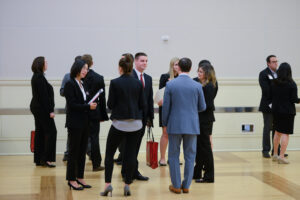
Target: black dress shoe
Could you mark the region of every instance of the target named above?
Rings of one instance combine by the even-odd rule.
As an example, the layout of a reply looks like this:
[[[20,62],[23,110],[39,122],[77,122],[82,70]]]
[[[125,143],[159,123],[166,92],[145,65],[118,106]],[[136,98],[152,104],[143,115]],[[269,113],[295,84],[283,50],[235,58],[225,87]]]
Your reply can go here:
[[[270,154],[268,153],[263,153],[263,157],[266,158],[271,158]]]
[[[198,183],[214,183],[214,180],[204,179],[196,179],[195,182]]]
[[[288,157],[288,154],[284,154],[284,157]]]
[[[75,181],[84,188],[92,188],[92,186],[90,185],[85,184],[87,185],[82,184],[79,180],[78,180]]]
[[[66,155],[65,154],[62,160],[64,162],[68,160],[68,156]]]
[[[118,161],[114,163],[116,163],[116,165],[122,165],[122,161]]]
[[[105,168],[106,167],[100,166],[98,167],[93,167],[93,171],[103,171]]]
[[[136,180],[147,181],[149,180],[149,177],[143,176],[140,174],[139,174],[136,176],[135,177]]]

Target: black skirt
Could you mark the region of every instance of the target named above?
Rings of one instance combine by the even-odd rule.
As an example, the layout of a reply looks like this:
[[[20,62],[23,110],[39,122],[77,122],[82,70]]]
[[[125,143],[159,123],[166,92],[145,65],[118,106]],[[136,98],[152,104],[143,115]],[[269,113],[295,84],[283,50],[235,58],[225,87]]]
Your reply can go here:
[[[289,134],[293,134],[294,126],[294,121],[295,115],[291,114],[287,114],[273,113],[273,124],[275,131],[279,132],[280,133]]]

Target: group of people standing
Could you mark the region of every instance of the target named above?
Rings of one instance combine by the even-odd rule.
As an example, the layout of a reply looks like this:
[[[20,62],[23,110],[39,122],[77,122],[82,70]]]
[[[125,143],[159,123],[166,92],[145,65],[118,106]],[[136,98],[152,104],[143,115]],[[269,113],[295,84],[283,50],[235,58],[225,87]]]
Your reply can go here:
[[[295,103],[300,103],[298,96],[297,86],[292,77],[292,73],[291,66],[285,62],[281,63],[278,69],[278,61],[276,55],[270,55],[266,58],[267,68],[260,72],[259,77],[259,83],[262,91],[262,95],[259,108],[263,115],[264,122],[262,148],[263,146],[262,154],[264,158],[271,158],[280,164],[289,164],[289,161],[285,158],[289,155],[286,152],[289,140],[289,135],[293,134],[294,130],[294,120],[296,113]],[[272,130],[272,135],[273,147],[271,155],[270,154],[271,149],[270,134]]]
[[[162,135],[160,141],[160,149],[161,157],[159,161],[160,167],[169,164],[172,185],[169,186],[169,190],[177,194],[188,193],[192,179],[200,183],[214,183],[214,167],[212,135],[215,108],[214,101],[218,91],[218,85],[214,68],[208,60],[202,60],[198,65],[198,76],[192,80],[189,76],[192,65],[190,58],[173,58],[170,62],[169,72],[160,77],[159,89],[165,88],[163,99],[158,102],[159,110],[159,123],[162,128]],[[122,156],[122,175],[124,183],[124,196],[131,196],[130,185],[134,179],[146,181],[150,178],[142,175],[138,169],[138,154],[146,127],[153,127],[154,111],[152,77],[143,72],[147,69],[148,56],[144,52],[139,52],[134,56],[128,53],[122,55],[119,61],[118,68],[120,76],[110,82],[107,106],[111,111],[110,118],[112,122],[107,138],[105,156],[105,189],[99,194],[103,196],[112,195],[113,188],[111,182],[114,164],[114,156],[118,146]],[[67,170],[66,177],[69,186],[75,190],[81,190],[92,187],[84,181],[85,158],[87,152],[92,162],[94,171],[100,171],[104,169],[100,152],[99,140],[100,122],[108,120],[106,109],[105,86],[103,77],[92,70],[93,62],[91,55],[85,55],[76,57],[69,73],[65,75],[60,92],[66,99],[66,126],[68,130],[67,150],[64,158],[67,162]],[[284,157],[289,137],[293,132],[294,117],[296,113],[294,104],[300,102],[297,93],[297,86],[292,78],[291,68],[288,63],[282,63],[277,71],[277,57],[272,55],[267,58],[267,68],[260,73],[259,80],[262,91],[262,98],[260,106],[264,119],[263,156],[268,157],[270,149],[269,132],[275,128],[273,161],[280,163],[289,163]],[[53,87],[49,84],[44,75],[48,65],[44,57],[38,57],[33,60],[32,68],[33,74],[31,82],[33,96],[30,107],[34,116],[36,135],[35,139],[34,160],[37,166],[55,167],[56,136],[57,132],[54,121],[54,96]],[[179,154],[182,140],[183,145],[185,165],[184,170],[184,178],[181,182]],[[168,161],[165,154],[169,142]],[[279,154],[279,142],[282,146]]]

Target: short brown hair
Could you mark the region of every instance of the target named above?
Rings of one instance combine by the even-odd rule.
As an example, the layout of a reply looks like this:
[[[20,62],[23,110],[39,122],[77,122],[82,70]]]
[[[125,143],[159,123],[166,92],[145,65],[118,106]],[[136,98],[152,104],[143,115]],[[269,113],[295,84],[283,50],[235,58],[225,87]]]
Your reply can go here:
[[[40,56],[36,58],[35,58],[32,64],[32,68],[31,66],[32,72],[37,73],[42,73],[44,72],[45,62],[45,58],[46,57]]]
[[[88,66],[89,69],[93,64],[93,59],[91,55],[89,54],[85,54],[80,58],[84,61],[85,61]]]

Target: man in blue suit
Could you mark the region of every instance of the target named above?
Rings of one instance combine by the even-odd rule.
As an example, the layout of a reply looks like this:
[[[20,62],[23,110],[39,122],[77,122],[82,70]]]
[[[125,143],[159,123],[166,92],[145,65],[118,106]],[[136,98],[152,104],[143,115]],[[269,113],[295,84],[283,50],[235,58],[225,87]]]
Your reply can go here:
[[[183,193],[188,193],[193,176],[194,165],[196,154],[197,137],[200,133],[200,129],[198,116],[198,112],[204,111],[206,107],[205,101],[201,84],[194,81],[188,76],[191,69],[192,63],[189,58],[182,58],[179,62],[178,77],[168,82],[165,89],[162,111],[162,124],[167,127],[167,131],[169,140],[168,158],[172,185],[168,186],[170,191],[179,194],[183,191]],[[184,180],[181,182],[180,166],[179,161],[180,149],[181,141],[183,141],[184,158],[185,162],[184,175]]]

